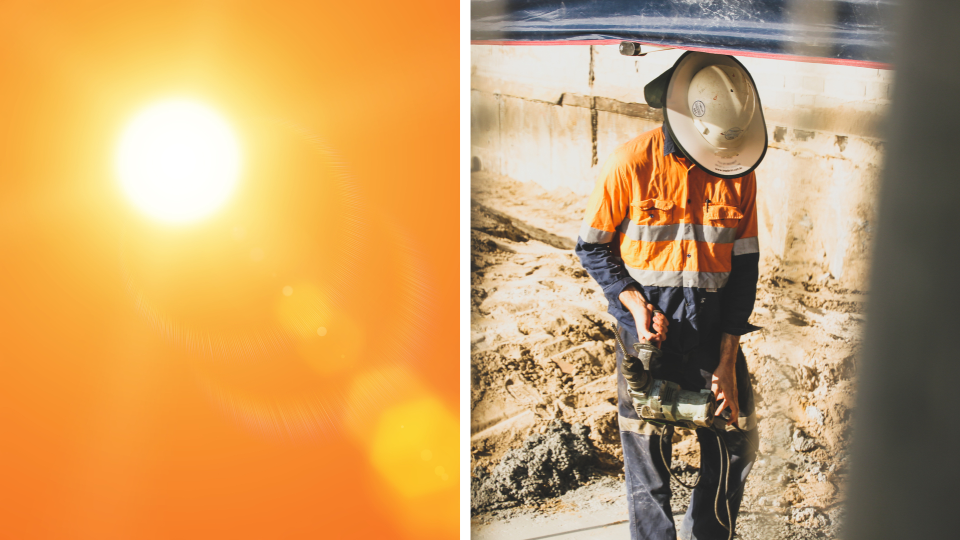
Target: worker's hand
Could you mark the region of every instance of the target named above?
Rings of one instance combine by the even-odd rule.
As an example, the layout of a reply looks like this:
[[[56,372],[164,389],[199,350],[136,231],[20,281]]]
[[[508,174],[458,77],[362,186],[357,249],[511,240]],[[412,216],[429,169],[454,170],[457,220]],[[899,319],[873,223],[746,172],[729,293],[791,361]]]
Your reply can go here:
[[[665,340],[669,323],[666,317],[661,313],[654,313],[655,306],[647,302],[638,289],[634,286],[628,286],[619,296],[620,301],[632,314],[636,323],[639,338],[653,343],[658,346]]]
[[[730,409],[730,418],[726,425],[737,425],[739,413],[738,391],[735,370],[736,360],[739,343],[739,336],[723,334],[721,339],[720,362],[713,374],[711,389],[719,403],[715,414],[719,417],[725,409]]]

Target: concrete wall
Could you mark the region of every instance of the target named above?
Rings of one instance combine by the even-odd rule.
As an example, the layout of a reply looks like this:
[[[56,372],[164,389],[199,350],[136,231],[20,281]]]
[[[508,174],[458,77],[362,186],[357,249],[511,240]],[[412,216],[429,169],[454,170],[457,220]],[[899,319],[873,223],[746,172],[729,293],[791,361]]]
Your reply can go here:
[[[757,81],[769,132],[770,148],[758,171],[760,235],[765,267],[801,281],[824,280],[848,289],[864,290],[879,174],[883,156],[882,123],[889,101],[892,71],[750,58],[739,58]],[[549,189],[566,189],[589,194],[603,160],[620,144],[662,123],[661,112],[644,104],[642,87],[673,64],[683,51],[662,51],[643,57],[623,57],[614,46],[472,46],[472,50],[471,133],[472,155],[479,159],[483,170],[520,180],[536,182]]]

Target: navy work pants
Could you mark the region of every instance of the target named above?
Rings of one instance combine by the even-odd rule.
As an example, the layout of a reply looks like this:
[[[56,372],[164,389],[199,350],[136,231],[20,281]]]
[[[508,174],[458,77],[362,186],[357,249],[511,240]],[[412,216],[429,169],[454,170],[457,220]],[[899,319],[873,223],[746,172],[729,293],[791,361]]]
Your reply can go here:
[[[623,353],[617,345],[618,404],[621,439],[624,454],[626,486],[631,536],[631,540],[671,540],[675,538],[700,540],[727,539],[729,534],[724,525],[735,526],[746,478],[752,467],[758,442],[753,391],[743,353],[738,350],[736,372],[740,413],[739,424],[746,432],[699,428],[696,433],[701,449],[700,473],[702,477],[692,494],[690,505],[678,532],[675,526],[670,504],[671,494],[668,466],[672,453],[672,429],[668,428],[661,438],[661,428],[640,420],[633,406],[626,382],[621,372]],[[651,370],[655,378],[676,382],[685,390],[698,391],[711,386],[712,374],[719,362],[719,335],[684,355],[665,354],[651,364]],[[730,459],[726,490],[722,487],[721,460],[725,458],[717,437],[723,437]],[[638,340],[634,331],[621,327],[617,329],[629,353],[634,355],[633,344]],[[660,444],[667,464],[661,456]],[[718,485],[721,496],[717,502]]]

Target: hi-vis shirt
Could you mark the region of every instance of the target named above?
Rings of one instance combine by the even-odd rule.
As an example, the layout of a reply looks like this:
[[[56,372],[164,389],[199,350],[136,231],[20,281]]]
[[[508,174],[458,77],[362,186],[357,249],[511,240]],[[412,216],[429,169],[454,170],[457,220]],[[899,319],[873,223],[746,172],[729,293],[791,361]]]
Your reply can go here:
[[[619,300],[620,293],[631,284],[638,285],[645,298],[665,313],[670,322],[663,350],[683,354],[701,343],[714,342],[722,332],[739,336],[756,328],[747,322],[755,303],[759,256],[755,176],[753,172],[738,179],[722,179],[711,175],[682,156],[662,128],[647,132],[619,147],[603,166],[595,188],[589,200],[576,249],[583,266],[602,288],[609,303],[609,311],[623,325],[635,330],[635,321]]]

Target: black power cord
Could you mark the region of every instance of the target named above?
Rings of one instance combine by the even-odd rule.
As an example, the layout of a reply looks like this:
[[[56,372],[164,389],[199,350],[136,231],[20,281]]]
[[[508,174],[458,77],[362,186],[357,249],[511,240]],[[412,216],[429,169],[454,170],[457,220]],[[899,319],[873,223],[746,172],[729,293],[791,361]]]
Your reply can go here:
[[[668,428],[665,426],[661,429],[659,447],[661,458],[671,477],[681,485],[690,490],[694,489],[699,483],[702,477],[702,474],[698,472],[696,480],[692,485],[688,485],[681,480],[679,478],[672,470],[664,455],[663,442],[664,438],[667,434]]]
[[[721,490],[718,481],[718,486],[714,509],[717,520],[728,532],[728,540],[732,540],[733,534],[733,528],[732,517],[730,513],[728,493],[729,481],[730,457],[726,444],[719,431],[715,431],[718,443],[718,447],[721,451],[721,474],[724,478],[723,489],[723,495],[728,523],[724,524],[719,515],[718,506]]]
[[[729,452],[720,430],[714,429],[714,433],[716,437],[720,456],[720,472],[723,479],[722,483],[718,482],[714,508],[716,520],[728,531],[728,540],[732,540],[733,536],[732,518],[729,506],[729,500],[727,496],[729,486],[730,458]],[[664,465],[672,478],[685,488],[692,490],[698,485],[702,478],[702,472],[698,472],[697,479],[692,486],[685,483],[673,472],[665,457],[663,446],[663,440],[669,430],[664,426],[660,432],[659,451]],[[727,519],[727,524],[720,517],[718,508],[722,491],[724,500]],[[737,430],[746,435],[746,431],[734,426]]]

